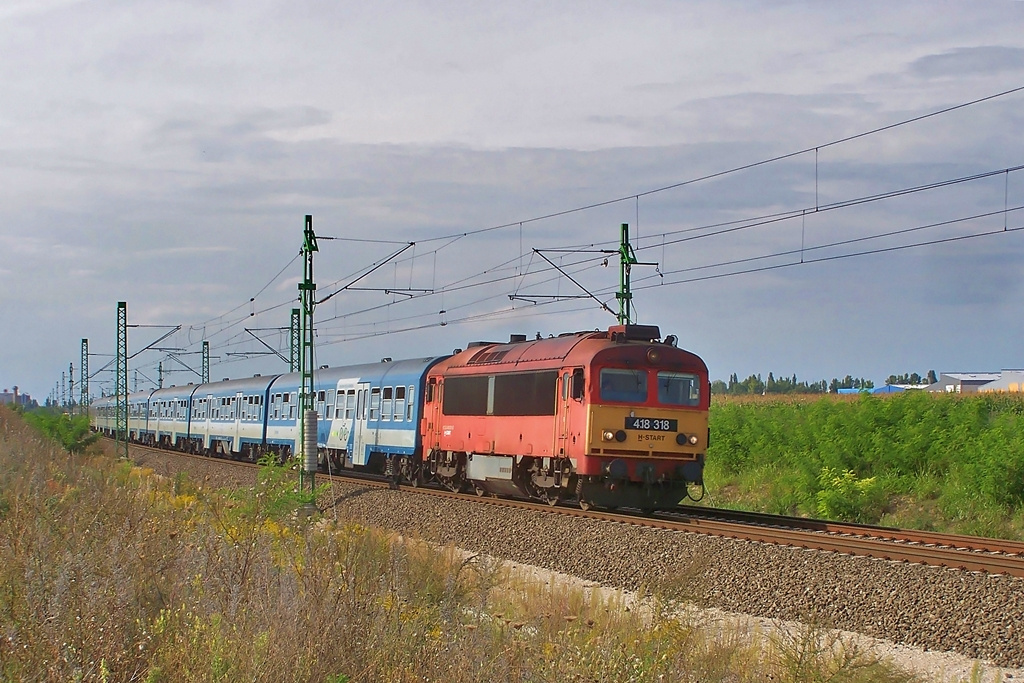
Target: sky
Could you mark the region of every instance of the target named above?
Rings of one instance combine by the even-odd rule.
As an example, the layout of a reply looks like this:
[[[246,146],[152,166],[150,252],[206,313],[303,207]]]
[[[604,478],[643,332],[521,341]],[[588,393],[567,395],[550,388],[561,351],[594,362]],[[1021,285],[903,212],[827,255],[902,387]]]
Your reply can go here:
[[[630,269],[636,322],[657,325],[707,362],[712,379],[770,373],[811,382],[850,375],[882,383],[889,374],[986,371],[1024,367],[1024,205],[1024,80],[1024,5],[1019,2],[737,2],[405,2],[2,0],[0,10],[0,388],[18,387],[41,402],[80,377],[81,339],[88,339],[91,394],[112,390],[118,300],[128,302],[129,387],[182,384],[198,381],[201,342],[210,341],[213,379],[286,372],[289,322],[301,279],[304,215],[312,215],[319,249],[314,255],[316,363],[333,365],[445,354],[478,340],[607,328],[615,319],[620,225],[626,223],[639,264]]]

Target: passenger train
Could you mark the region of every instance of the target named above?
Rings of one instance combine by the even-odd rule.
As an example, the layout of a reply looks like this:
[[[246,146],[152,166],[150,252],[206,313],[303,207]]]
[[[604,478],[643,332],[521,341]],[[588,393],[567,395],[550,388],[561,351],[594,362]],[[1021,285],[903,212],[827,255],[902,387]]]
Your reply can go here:
[[[384,474],[415,485],[434,481],[450,489],[547,501],[575,500],[580,506],[671,508],[703,488],[703,467],[708,441],[709,380],[706,365],[697,355],[678,348],[672,335],[662,340],[657,325],[617,325],[602,331],[586,331],[533,340],[514,334],[508,342],[474,342],[451,355],[319,369],[313,373],[319,468],[328,472],[352,469]],[[271,453],[284,460],[298,452],[301,374],[291,373],[165,388],[128,395],[128,439],[134,442],[194,453],[252,460]],[[103,397],[90,406],[93,428],[111,436],[116,432],[115,397]]]

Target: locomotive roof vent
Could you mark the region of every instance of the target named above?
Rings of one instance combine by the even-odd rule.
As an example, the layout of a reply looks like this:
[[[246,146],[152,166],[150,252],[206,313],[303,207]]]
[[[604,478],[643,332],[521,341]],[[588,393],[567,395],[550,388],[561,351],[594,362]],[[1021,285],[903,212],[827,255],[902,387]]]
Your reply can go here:
[[[524,343],[527,339],[527,335],[523,334],[510,334],[509,344],[518,343]]]
[[[467,343],[467,348],[478,348],[476,347],[495,345],[501,344],[501,342],[487,341],[481,341],[472,341]]]
[[[659,327],[655,325],[619,325],[609,327],[608,332],[609,338],[613,340],[624,341],[643,341],[647,342],[659,340],[661,336]]]

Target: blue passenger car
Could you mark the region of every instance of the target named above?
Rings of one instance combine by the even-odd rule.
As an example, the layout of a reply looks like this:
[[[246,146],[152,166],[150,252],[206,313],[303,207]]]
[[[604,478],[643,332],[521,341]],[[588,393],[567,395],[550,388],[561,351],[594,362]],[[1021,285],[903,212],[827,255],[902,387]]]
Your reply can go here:
[[[268,389],[277,376],[264,377],[257,375],[251,378],[232,380],[198,385],[191,396],[189,438],[201,451],[211,455],[238,457],[255,460],[264,452],[265,423]]]
[[[191,384],[180,387],[168,387],[153,391],[149,398],[149,417],[146,443],[166,448],[171,448],[197,453],[190,438],[190,408],[192,396],[198,385]]]
[[[317,386],[318,412],[326,417],[324,428],[318,429],[318,442],[322,450],[323,462],[326,466],[364,467],[388,471],[394,460],[404,469],[411,457],[419,458],[421,450],[419,423],[423,405],[423,387],[427,370],[445,357],[430,357],[322,370]]]

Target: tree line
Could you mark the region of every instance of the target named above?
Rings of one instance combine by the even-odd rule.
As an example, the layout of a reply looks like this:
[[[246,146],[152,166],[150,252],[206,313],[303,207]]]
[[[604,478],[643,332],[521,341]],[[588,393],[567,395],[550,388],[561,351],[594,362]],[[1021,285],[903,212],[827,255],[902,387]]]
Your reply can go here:
[[[790,377],[783,376],[776,378],[773,373],[769,372],[766,380],[760,374],[752,375],[741,381],[735,373],[731,374],[728,381],[714,380],[711,385],[712,394],[746,395],[767,394],[814,394],[837,393],[841,389],[874,389],[874,381],[863,378],[856,378],[849,375],[843,378],[834,378],[830,381],[824,379],[814,382],[800,381],[795,373]],[[890,375],[886,384],[915,384],[934,383],[937,379],[934,371],[929,371],[924,381],[918,373]]]

